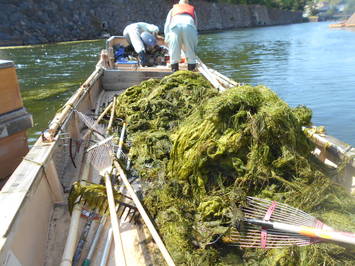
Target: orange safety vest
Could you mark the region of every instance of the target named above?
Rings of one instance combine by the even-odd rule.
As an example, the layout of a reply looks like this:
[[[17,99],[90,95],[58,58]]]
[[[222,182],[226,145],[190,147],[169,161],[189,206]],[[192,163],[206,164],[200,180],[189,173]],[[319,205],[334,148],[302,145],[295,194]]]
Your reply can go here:
[[[186,14],[190,15],[194,20],[195,18],[194,6],[193,6],[189,4],[175,4],[173,7],[172,12],[172,16],[178,15],[181,14]]]

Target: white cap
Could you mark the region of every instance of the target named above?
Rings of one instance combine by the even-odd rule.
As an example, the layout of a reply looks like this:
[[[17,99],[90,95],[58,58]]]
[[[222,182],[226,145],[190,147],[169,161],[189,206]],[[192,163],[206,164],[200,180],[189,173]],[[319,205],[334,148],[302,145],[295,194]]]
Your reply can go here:
[[[155,33],[159,33],[159,27],[153,24],[151,24],[147,27],[150,32]]]

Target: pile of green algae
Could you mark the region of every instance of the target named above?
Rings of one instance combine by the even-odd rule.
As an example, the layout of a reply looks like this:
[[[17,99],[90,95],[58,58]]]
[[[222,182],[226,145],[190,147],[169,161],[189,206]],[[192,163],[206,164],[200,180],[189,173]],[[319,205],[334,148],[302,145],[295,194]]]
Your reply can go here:
[[[244,204],[247,196],[271,199],[288,204],[309,213],[335,229],[355,232],[355,200],[342,188],[331,180],[324,168],[312,157],[311,151],[315,148],[302,131],[302,127],[310,124],[312,113],[308,108],[301,106],[292,109],[273,92],[264,86],[239,86],[220,93],[209,84],[200,74],[187,71],[179,71],[160,80],[151,79],[128,89],[119,96],[115,115],[128,123],[128,139],[132,143],[129,153],[133,163],[133,167],[139,174],[143,183],[144,195],[144,204],[153,219],[169,251],[177,265],[353,265],[355,258],[355,249],[349,246],[330,243],[315,244],[305,247],[292,247],[280,249],[264,249],[240,248],[233,245],[233,240],[228,236],[242,216],[239,206]]]

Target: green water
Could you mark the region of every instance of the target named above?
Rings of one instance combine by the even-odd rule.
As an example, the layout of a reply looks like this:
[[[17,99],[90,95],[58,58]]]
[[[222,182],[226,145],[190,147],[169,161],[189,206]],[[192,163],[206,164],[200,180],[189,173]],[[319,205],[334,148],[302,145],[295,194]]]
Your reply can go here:
[[[328,28],[329,22],[321,22],[235,30],[208,34],[200,34],[199,39],[198,55],[205,63],[226,75],[242,83],[263,84],[273,89],[282,98],[292,106],[303,104],[313,109],[313,122],[317,125],[322,125],[326,126],[328,133],[350,144],[355,146],[355,94],[354,90],[355,82],[355,32]],[[34,126],[29,132],[30,143],[34,142],[41,132],[47,128],[49,122],[60,107],[85,80],[95,68],[100,52],[105,46],[105,40],[87,42],[0,49],[0,59],[6,59],[15,61],[22,94],[26,108],[33,114]]]
[[[29,130],[29,143],[32,144],[47,127],[56,112],[70,97],[73,93],[88,77],[94,70],[99,57],[100,50],[104,48],[105,40],[98,40],[96,41],[73,43],[66,43],[17,48],[8,48],[0,50],[0,58],[14,61],[17,68],[17,74],[25,107],[33,115],[34,127]]]

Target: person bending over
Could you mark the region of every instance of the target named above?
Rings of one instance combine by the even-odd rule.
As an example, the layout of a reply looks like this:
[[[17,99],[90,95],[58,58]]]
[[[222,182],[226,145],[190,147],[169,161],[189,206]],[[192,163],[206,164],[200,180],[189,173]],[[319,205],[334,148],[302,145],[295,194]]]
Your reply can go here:
[[[159,33],[159,27],[153,24],[142,22],[136,22],[138,23],[133,23],[125,27],[123,34],[126,39],[127,39],[128,43],[132,45],[135,51],[138,55],[139,62],[143,66],[147,66],[146,58],[146,54],[147,50],[152,49],[156,46],[156,40],[155,36]]]

